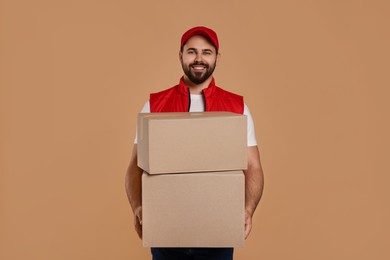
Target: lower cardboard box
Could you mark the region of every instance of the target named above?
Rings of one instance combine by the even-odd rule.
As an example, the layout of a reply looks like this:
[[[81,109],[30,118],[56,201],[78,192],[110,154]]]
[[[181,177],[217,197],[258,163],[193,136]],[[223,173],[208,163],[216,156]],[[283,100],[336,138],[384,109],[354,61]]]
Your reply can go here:
[[[224,172],[211,172],[172,174],[150,175],[144,171],[142,178],[142,213],[143,245],[147,247],[239,247],[244,245],[244,218],[245,190],[244,175],[242,171],[226,171]]]

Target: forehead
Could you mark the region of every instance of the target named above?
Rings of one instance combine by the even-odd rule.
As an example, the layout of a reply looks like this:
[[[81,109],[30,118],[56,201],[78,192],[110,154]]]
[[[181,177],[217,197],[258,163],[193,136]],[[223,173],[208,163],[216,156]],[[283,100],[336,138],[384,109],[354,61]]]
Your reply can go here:
[[[193,48],[202,50],[206,49],[210,49],[214,51],[215,51],[215,47],[214,46],[206,37],[199,35],[195,35],[189,39],[188,40],[184,45],[184,49],[186,49]]]

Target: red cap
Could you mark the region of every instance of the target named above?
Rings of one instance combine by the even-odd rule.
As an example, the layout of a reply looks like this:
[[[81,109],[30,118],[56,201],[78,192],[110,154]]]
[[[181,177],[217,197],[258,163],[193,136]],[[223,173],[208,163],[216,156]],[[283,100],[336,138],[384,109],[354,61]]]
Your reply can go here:
[[[190,29],[184,33],[181,39],[181,46],[182,48],[187,41],[188,40],[195,35],[200,35],[205,36],[215,47],[217,51],[219,48],[219,44],[217,35],[213,30],[206,27],[200,26],[198,26]]]

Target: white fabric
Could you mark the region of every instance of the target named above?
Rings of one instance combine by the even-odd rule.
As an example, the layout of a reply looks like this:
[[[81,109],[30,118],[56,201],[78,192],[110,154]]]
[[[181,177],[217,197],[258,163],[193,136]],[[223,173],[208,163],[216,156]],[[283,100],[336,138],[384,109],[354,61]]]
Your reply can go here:
[[[244,112],[243,114],[247,116],[247,146],[256,146],[257,144],[256,138],[255,135],[254,123],[249,109],[245,103],[244,105]],[[191,104],[189,113],[190,112],[204,112],[204,102],[203,95],[201,94],[191,94]],[[150,113],[150,104],[148,100],[143,107],[141,111],[141,113]],[[136,136],[134,142],[136,144],[138,139],[137,138],[137,130],[136,132]]]

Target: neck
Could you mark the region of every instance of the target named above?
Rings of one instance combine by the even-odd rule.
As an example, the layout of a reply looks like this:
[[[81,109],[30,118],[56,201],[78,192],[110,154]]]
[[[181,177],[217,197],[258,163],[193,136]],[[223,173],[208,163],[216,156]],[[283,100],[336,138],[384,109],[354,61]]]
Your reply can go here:
[[[203,89],[208,87],[212,80],[212,76],[211,76],[206,80],[202,83],[200,84],[196,84],[191,81],[185,74],[183,80],[183,81],[189,88],[191,94],[201,94]]]

